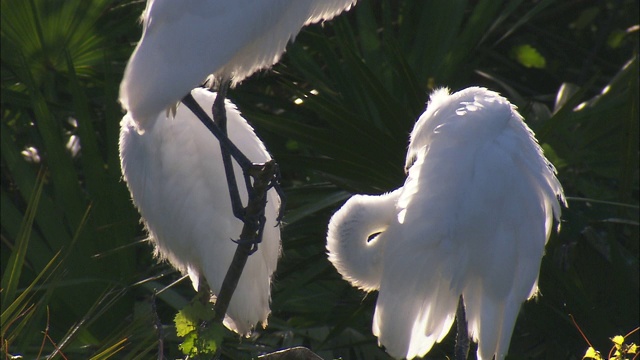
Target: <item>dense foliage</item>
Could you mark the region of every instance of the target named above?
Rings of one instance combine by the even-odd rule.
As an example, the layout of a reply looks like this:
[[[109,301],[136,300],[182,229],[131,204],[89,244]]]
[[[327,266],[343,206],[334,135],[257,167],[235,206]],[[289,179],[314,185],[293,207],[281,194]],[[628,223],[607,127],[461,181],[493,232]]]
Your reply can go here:
[[[343,281],[325,257],[324,238],[329,217],[353,193],[381,193],[401,186],[408,134],[434,88],[447,86],[454,90],[478,84],[501,92],[517,105],[558,171],[570,205],[563,213],[562,230],[549,241],[540,276],[540,297],[523,305],[512,340],[511,358],[580,359],[588,346],[572,322],[571,314],[595,348],[607,353],[613,336],[627,333],[639,324],[638,139],[638,2],[633,0],[581,1],[429,1],[361,0],[354,9],[333,21],[304,29],[275,68],[255,75],[230,92],[230,97],[251,122],[280,165],[288,198],[283,235],[283,255],[276,275],[269,326],[245,340],[226,332],[222,357],[242,358],[296,345],[307,346],[325,358],[363,359],[386,358],[370,331],[375,295],[358,291]],[[160,351],[173,358],[181,356],[172,318],[195,295],[186,280],[169,286],[181,277],[166,264],[155,262],[121,176],[117,148],[118,125],[121,114],[116,92],[127,59],[141,33],[137,19],[145,3],[119,0],[2,0],[1,7],[2,154],[1,179],[2,356],[22,354],[25,358],[155,358]],[[453,353],[453,333],[427,357],[442,358]]]

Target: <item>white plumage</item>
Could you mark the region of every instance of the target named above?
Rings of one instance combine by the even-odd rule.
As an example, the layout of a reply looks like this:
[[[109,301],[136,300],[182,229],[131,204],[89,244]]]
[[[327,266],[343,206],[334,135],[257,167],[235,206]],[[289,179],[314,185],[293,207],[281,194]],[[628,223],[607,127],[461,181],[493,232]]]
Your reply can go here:
[[[121,164],[124,176],[134,201],[142,216],[159,257],[167,260],[176,268],[189,276],[197,290],[199,276],[204,276],[214,294],[218,294],[237,245],[230,240],[238,238],[244,224],[233,216],[229,192],[222,162],[220,146],[217,140],[186,106],[179,105],[174,117],[164,111],[151,122],[144,133],[140,134],[130,114],[125,115],[121,123],[120,144]],[[280,231],[276,220],[281,200],[272,188],[268,193],[267,206],[265,210],[266,222],[262,241],[257,252],[249,257],[228,309],[225,325],[240,334],[247,334],[258,323],[266,324],[269,312],[270,282],[275,269],[280,250]],[[264,146],[233,104],[226,101],[229,137],[248,158],[255,162],[265,162],[271,159]],[[194,89],[191,94],[210,117],[215,94],[203,89]],[[241,168],[234,163],[235,173],[243,204],[247,204],[247,194]]]
[[[356,0],[243,0],[224,1],[204,0],[148,0],[143,16],[143,32],[142,37],[128,63],[120,88],[120,102],[133,118],[141,131],[162,111],[176,103],[192,89],[204,81],[208,75],[213,74],[215,78],[239,82],[256,71],[269,67],[278,61],[288,42],[307,24],[329,19],[352,6]]]
[[[127,65],[120,87],[119,101],[127,112],[121,123],[120,154],[123,174],[156,248],[156,253],[184,273],[188,273],[197,289],[199,275],[206,278],[214,294],[218,293],[236,247],[231,241],[240,235],[242,224],[233,215],[218,141],[185,106],[179,106],[175,115],[169,109],[210,75],[217,81],[231,81],[235,85],[254,72],[269,67],[278,61],[289,41],[307,24],[329,19],[352,6],[356,0],[148,0],[143,15],[143,35]],[[265,324],[269,311],[270,279],[275,269],[280,247],[280,234],[275,221],[281,199],[270,189],[266,212],[267,220],[262,242],[257,253],[250,256],[228,310],[225,325],[244,335],[258,322]],[[226,102],[229,139],[253,162],[264,162],[271,159],[262,143],[231,103]],[[214,95],[200,88],[192,91],[193,96],[210,116]],[[241,170],[234,164],[243,202],[248,202]]]
[[[389,354],[397,358],[423,356],[448,333],[454,320],[458,297],[463,294],[471,337],[479,343],[477,359],[504,359],[521,304],[536,294],[540,262],[555,219],[559,220],[564,194],[553,167],[544,156],[533,134],[513,105],[497,93],[477,86],[451,94],[444,88],[434,92],[425,112],[418,120],[411,134],[406,163],[408,174],[404,186],[394,192],[377,196],[355,195],[332,217],[328,228],[327,245],[330,260],[346,280],[367,291],[379,290],[372,330]],[[381,233],[368,243],[369,236]]]

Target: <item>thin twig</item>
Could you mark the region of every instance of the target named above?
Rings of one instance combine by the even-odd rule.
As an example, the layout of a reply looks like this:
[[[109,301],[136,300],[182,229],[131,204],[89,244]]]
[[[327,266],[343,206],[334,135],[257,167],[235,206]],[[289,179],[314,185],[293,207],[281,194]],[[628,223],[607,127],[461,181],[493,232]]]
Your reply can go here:
[[[151,304],[151,311],[155,328],[156,328],[158,340],[158,360],[164,360],[165,358],[163,350],[164,348],[164,333],[162,324],[157,312],[156,304],[156,300],[158,292],[154,289],[153,293],[150,300]]]

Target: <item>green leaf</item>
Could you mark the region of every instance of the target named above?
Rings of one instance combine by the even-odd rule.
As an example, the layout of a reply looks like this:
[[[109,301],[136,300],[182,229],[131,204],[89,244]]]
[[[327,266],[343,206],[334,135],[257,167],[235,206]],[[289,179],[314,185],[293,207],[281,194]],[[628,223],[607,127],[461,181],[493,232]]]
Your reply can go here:
[[[174,322],[176,328],[176,332],[179,337],[185,337],[197,328],[198,324],[194,321],[193,317],[189,315],[189,311],[186,308],[181,310],[175,315]]]
[[[183,341],[179,346],[179,348],[182,352],[185,355],[189,355],[189,356],[198,354],[197,353],[197,349],[196,345],[197,337],[197,332],[196,334],[195,330],[184,335],[185,339]]]
[[[599,352],[594,349],[593,347],[589,347],[584,356],[583,355],[583,359],[588,359],[601,360],[603,359]]]
[[[525,45],[520,45],[513,48],[513,53],[519,63],[528,68],[533,68],[542,69],[546,67],[546,59],[540,54],[538,50],[529,44],[523,44]]]

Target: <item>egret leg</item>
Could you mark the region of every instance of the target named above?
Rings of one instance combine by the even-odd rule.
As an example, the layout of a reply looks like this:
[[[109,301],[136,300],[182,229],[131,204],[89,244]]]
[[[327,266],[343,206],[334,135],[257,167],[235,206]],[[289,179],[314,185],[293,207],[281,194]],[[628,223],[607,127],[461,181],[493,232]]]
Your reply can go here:
[[[235,216],[246,223],[248,222],[258,229],[257,234],[252,244],[252,252],[257,251],[257,244],[261,242],[266,221],[264,210],[266,206],[266,197],[264,206],[250,214],[248,213],[247,208],[242,206],[234,171],[230,152],[221,144],[221,152],[230,194],[233,212]],[[216,125],[220,128],[224,135],[228,137],[227,126],[226,108],[224,103],[230,83],[229,81],[222,81],[218,90],[217,95],[212,108],[213,120]],[[246,188],[250,199],[255,195],[255,190],[250,177],[256,178],[259,174],[251,174],[248,168],[242,167]],[[241,237],[236,243],[240,244],[244,239]],[[255,168],[257,164],[251,163],[251,169]],[[273,187],[272,183],[270,183],[268,188]]]
[[[221,151],[224,165],[227,176],[234,214],[237,218],[242,219],[244,208],[242,207],[231,159],[231,155],[236,158],[228,149],[224,147],[221,142]],[[214,124],[217,124],[226,137],[228,136],[227,127],[226,109],[224,103],[230,85],[230,81],[221,81],[216,98],[214,102],[212,111]],[[283,210],[285,207],[286,197],[282,189],[279,185],[280,177],[280,172],[279,167],[276,162],[274,172],[274,178],[268,188],[274,188],[280,198],[281,202],[278,216],[276,220],[279,224],[283,215]],[[251,177],[247,175],[247,168],[240,164],[244,172],[245,186],[249,192],[253,187],[250,180]],[[255,165],[253,162],[251,165]]]
[[[200,106],[190,93],[182,99],[182,103],[188,107],[217,139],[239,165],[242,169],[248,168],[253,164],[222,131]]]
[[[248,179],[247,171],[253,164],[237,147],[228,137],[226,131],[226,111],[215,110],[221,103],[224,108],[224,97],[218,95],[214,103],[214,117],[222,117],[219,121],[222,125],[222,127],[215,121],[211,119],[195,100],[190,93],[181,100],[185,104],[219,141],[221,148],[222,158],[229,187],[230,194],[233,212],[238,219],[244,221],[244,209],[241,203],[237,184],[231,161],[231,157],[238,163],[245,173],[245,182],[250,192],[250,179]],[[218,116],[215,115],[218,111]]]
[[[243,221],[245,220],[246,210],[242,205],[234,170],[230,151],[220,142],[221,153],[226,175],[234,216]],[[228,81],[221,82],[212,108],[213,122],[218,126],[225,137],[228,138],[227,125],[227,121],[225,103],[226,96],[229,86]],[[252,191],[251,181],[247,173],[247,168],[241,164],[244,174],[245,183],[248,193]]]
[[[277,224],[274,226],[279,226],[284,214],[284,210],[286,206],[286,196],[280,184],[281,176],[279,166],[277,163],[275,163],[274,178],[275,183],[274,183],[273,187],[280,199],[280,205],[277,218],[276,219]]]
[[[212,111],[214,119],[211,119],[195,100],[191,94],[184,97],[182,101],[219,141],[221,149],[222,158],[229,190],[233,212],[236,217],[245,223],[252,222],[256,224],[255,228],[258,228],[257,236],[250,240],[246,240],[242,237],[234,242],[241,243],[244,241],[250,241],[252,246],[252,252],[257,251],[257,244],[261,243],[264,226],[266,220],[264,216],[264,206],[262,212],[247,218],[247,208],[242,205],[236,180],[232,162],[232,158],[239,164],[243,172],[246,187],[249,198],[254,196],[254,187],[250,178],[256,179],[256,171],[263,168],[264,164],[252,163],[237,147],[227,136],[226,113],[224,102],[226,92],[228,88],[228,82],[222,85],[214,102]],[[268,185],[268,188],[275,188],[279,195],[283,193],[278,184],[278,176],[274,174]],[[281,216],[279,214],[278,222]]]
[[[465,360],[468,358],[468,354],[470,345],[468,330],[468,327],[463,299],[462,294],[459,299],[458,305],[456,313],[457,331],[454,354],[454,358],[457,360]]]
[[[264,217],[264,209],[266,205],[267,192],[271,186],[274,176],[275,161],[271,160],[262,165],[257,165],[250,168],[251,174],[254,180],[253,187],[253,192],[249,194],[249,200],[246,209],[246,217],[240,238],[239,244],[236,249],[232,262],[223,281],[221,289],[215,305],[215,316],[213,320],[217,322],[222,322],[231,298],[237,286],[240,277],[249,255],[256,251],[257,245],[255,238],[261,237],[265,222]]]
[[[189,93],[182,101],[201,121],[219,141],[233,209],[234,215],[243,221],[244,225],[238,241],[238,245],[217,297],[214,309],[215,314],[213,321],[220,324],[223,320],[229,305],[249,256],[257,251],[259,242],[261,242],[266,221],[265,212],[268,190],[277,185],[276,166],[275,161],[271,160],[263,164],[253,164],[229,139],[226,132],[226,111],[224,107],[224,97],[219,94],[214,102],[212,112],[217,121],[211,119]],[[231,158],[235,159],[242,169],[248,193],[248,202],[246,207],[242,206],[236,181]],[[205,294],[211,293],[206,289]]]
[[[242,220],[244,224],[239,240],[235,241],[238,245],[224,279],[216,300],[214,309],[215,315],[213,319],[214,323],[222,323],[231,299],[234,293],[249,256],[258,250],[258,245],[262,239],[266,222],[265,213],[268,191],[273,187],[283,199],[282,191],[278,184],[279,173],[276,161],[270,160],[263,164],[252,163],[235,145],[227,136],[226,115],[224,100],[228,84],[225,84],[217,95],[212,108],[213,119],[210,118],[189,92],[182,101],[219,141],[221,149],[221,153],[230,195],[234,216]],[[248,195],[247,207],[243,207],[239,194],[238,186],[233,168],[232,158],[238,163],[243,172],[244,180]],[[282,210],[282,203],[281,201],[280,214]],[[276,219],[280,221],[281,215]],[[209,290],[204,292],[209,295]]]

